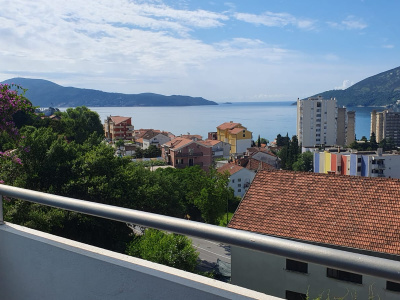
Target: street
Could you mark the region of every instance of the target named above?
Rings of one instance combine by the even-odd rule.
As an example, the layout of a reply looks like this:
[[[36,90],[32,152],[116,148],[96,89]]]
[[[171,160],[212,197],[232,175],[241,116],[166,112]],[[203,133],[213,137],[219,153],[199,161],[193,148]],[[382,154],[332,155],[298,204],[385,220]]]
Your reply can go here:
[[[230,246],[222,243],[198,238],[194,237],[188,236],[192,241],[195,248],[199,253],[199,258],[201,261],[199,268],[202,271],[211,271],[217,263],[217,258],[225,262],[230,263],[231,261]]]

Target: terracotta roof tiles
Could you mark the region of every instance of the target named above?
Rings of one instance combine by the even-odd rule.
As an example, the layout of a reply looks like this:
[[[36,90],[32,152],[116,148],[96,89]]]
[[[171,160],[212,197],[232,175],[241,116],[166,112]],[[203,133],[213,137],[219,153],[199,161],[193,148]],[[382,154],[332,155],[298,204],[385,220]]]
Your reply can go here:
[[[222,124],[217,127],[217,128],[221,130],[232,129],[238,126],[242,126],[241,125],[240,123],[228,122],[226,122]]]
[[[113,116],[110,116],[111,120],[115,123],[115,125],[119,124],[127,120],[131,119],[131,117],[114,116]]]
[[[234,164],[228,163],[217,169],[218,172],[223,174],[227,171],[231,175],[241,170],[241,169],[245,169],[242,167]]]
[[[256,176],[229,224],[231,228],[257,232],[263,234],[324,244],[384,253],[394,255],[400,255],[400,179],[378,178],[283,171],[259,171]]]

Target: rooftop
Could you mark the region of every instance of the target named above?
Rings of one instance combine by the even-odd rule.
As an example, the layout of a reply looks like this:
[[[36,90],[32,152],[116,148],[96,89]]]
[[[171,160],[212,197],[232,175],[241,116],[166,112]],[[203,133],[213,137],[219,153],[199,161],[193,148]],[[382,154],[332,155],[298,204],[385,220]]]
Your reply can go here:
[[[231,121],[232,122],[226,122],[218,126],[217,129],[223,130],[232,129],[238,126],[242,126],[241,125],[240,123],[235,123]]]
[[[112,123],[113,121],[116,125],[121,123],[127,120],[131,119],[131,117],[114,116],[113,116],[108,117],[112,120]]]
[[[168,147],[172,150],[178,150],[181,148],[194,142],[193,140],[179,137],[178,137],[174,139],[164,144],[164,145]]]
[[[241,202],[228,227],[269,235],[321,244],[352,248],[398,256],[400,252],[400,180],[387,178],[370,178],[366,177],[283,171],[260,171],[256,175],[249,189]]]
[[[244,169],[242,166],[239,166],[231,163],[226,163],[228,164],[225,164],[219,168],[218,169],[217,171],[220,173],[225,174],[223,173],[227,172],[231,175],[232,175],[241,170]]]

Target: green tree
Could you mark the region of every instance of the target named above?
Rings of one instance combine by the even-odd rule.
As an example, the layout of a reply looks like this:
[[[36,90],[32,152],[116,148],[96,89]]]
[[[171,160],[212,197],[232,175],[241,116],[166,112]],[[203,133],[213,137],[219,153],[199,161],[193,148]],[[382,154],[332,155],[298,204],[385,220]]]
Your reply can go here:
[[[129,243],[126,251],[128,255],[135,256],[147,260],[183,270],[191,272],[194,272],[197,266],[198,254],[194,248],[193,248],[191,240],[185,236],[176,234],[170,234],[154,229],[146,229],[146,230],[143,236],[137,237]]]
[[[58,129],[66,136],[68,140],[73,141],[79,144],[84,143],[90,135],[94,133],[104,138],[104,130],[98,113],[90,110],[84,106],[73,108],[68,108],[66,111],[61,113],[61,118]]]
[[[293,166],[293,170],[295,171],[312,172],[313,170],[313,153],[308,151],[299,155],[299,157],[296,162],[294,162]]]

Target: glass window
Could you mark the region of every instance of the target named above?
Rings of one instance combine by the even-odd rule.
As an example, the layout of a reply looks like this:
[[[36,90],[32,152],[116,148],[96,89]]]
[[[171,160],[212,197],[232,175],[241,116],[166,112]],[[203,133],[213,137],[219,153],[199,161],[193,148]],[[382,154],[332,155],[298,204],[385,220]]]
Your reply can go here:
[[[304,273],[308,273],[308,264],[303,262],[298,261],[289,259],[286,259],[286,270],[294,271]]]
[[[349,272],[335,269],[327,268],[327,277],[350,282],[362,284],[362,275]]]

